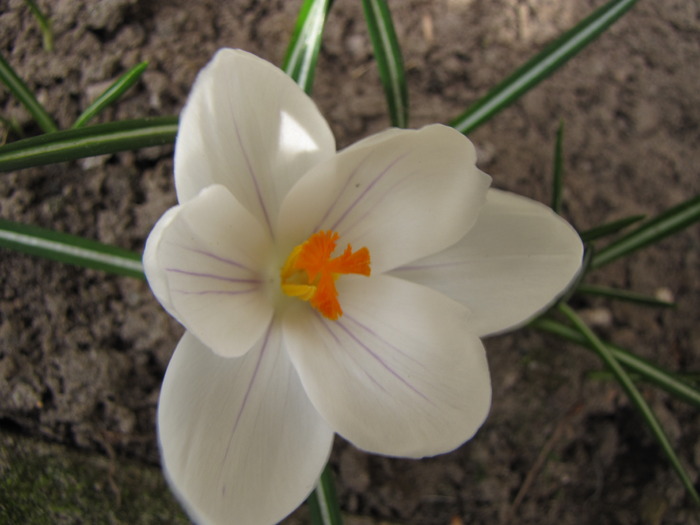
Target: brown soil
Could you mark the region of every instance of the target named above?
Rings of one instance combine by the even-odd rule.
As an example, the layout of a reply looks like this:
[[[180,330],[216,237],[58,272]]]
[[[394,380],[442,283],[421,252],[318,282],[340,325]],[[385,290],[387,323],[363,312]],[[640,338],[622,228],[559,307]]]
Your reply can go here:
[[[628,400],[613,381],[590,374],[602,367],[587,351],[526,331],[488,341],[495,399],[490,417],[476,438],[451,454],[416,462],[367,455],[338,439],[332,460],[342,506],[356,524],[388,521],[416,524],[476,523],[600,524],[687,523],[696,518],[691,501]],[[560,120],[565,123],[566,184],[564,213],[580,230],[631,214],[655,214],[699,192],[700,130],[700,4],[695,0],[668,0],[664,2],[642,1],[607,33],[554,76],[470,136],[479,150],[481,168],[493,175],[496,186],[548,201],[555,131]],[[39,436],[74,448],[104,451],[150,463],[159,461],[153,428],[159,384],[181,329],[157,304],[145,283],[2,251],[2,289],[0,293],[0,424],[3,430]],[[91,99],[126,69],[145,59],[150,65],[141,82],[99,120],[177,114],[197,72],[219,47],[240,47],[280,64],[300,1],[60,0],[39,2],[54,22],[55,52],[43,52],[36,23],[21,0],[0,0],[0,50],[63,128],[69,126]],[[604,2],[598,0],[398,0],[391,2],[407,68],[413,126],[451,119],[549,41]],[[162,147],[0,175],[0,216],[139,250],[156,219],[174,202],[171,148]],[[679,306],[670,312],[601,301],[579,300],[575,304],[603,336],[675,371],[700,369],[699,289],[700,229],[696,227],[591,275],[590,280],[650,294],[670,292]],[[359,2],[337,0],[329,18],[313,95],[343,146],[388,126],[388,118]],[[650,387],[642,388],[694,480],[700,471],[699,412]],[[39,132],[25,111],[4,89],[0,89],[1,116],[16,119],[28,136]]]

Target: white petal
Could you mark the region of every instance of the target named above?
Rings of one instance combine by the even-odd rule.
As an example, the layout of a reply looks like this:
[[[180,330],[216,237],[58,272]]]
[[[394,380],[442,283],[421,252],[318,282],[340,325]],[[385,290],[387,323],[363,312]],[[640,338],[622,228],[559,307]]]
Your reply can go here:
[[[450,451],[472,437],[483,422],[490,407],[490,379],[484,349],[479,339],[466,329],[467,309],[445,296],[427,288],[381,274],[376,277],[344,276],[339,279],[339,296],[345,314],[336,321],[327,320],[303,303],[287,311],[283,322],[285,343],[308,395],[314,405],[334,430],[360,448],[373,452],[395,456],[422,457]]]
[[[277,522],[301,504],[314,487],[329,455],[333,434],[311,405],[286,354],[281,347],[279,329],[271,327],[260,343],[245,356],[237,358],[222,358],[213,353],[188,333],[183,336],[168,367],[160,395],[158,410],[158,432],[164,469],[171,486],[197,524],[252,524]]]
[[[144,261],[149,282],[161,303],[189,330],[216,353],[225,356],[242,355],[261,337],[273,314],[273,308],[267,296],[268,279],[265,266],[272,248],[268,235],[254,217],[222,186],[216,185],[203,190],[198,196],[168,212],[157,225],[147,243]]]
[[[161,240],[163,233],[172,221],[177,215],[179,207],[175,206],[167,211],[158,221],[147,238],[142,259],[145,273],[148,283],[152,291],[160,303],[171,315],[177,319],[177,316],[174,310],[168,287],[166,275],[159,267],[157,260],[157,247]]]
[[[312,166],[335,154],[335,142],[329,127],[313,102],[285,73],[268,62],[240,50],[223,49],[217,53],[210,63],[200,72],[181,116],[175,151],[175,182],[179,201],[184,202],[194,197],[201,189],[214,183],[224,184],[243,205],[271,231],[282,199],[292,185]]]
[[[478,220],[472,230],[456,245],[442,252],[393,271],[393,275],[435,288],[469,307],[474,312],[468,323],[478,335],[482,336],[504,331],[524,323],[545,308],[564,291],[576,275],[581,266],[583,249],[579,236],[571,226],[549,208],[538,202],[513,194],[491,189]]]
[[[293,245],[300,243],[316,231],[329,229],[340,233],[341,248],[350,242],[356,250],[366,245],[371,255],[373,272],[382,272],[443,249],[454,243],[465,234],[475,221],[491,179],[476,168],[474,148],[468,139],[453,129],[440,125],[431,125],[418,130],[389,130],[369,138],[341,152],[333,158],[317,166],[294,186],[284,201],[280,212],[279,237]]]

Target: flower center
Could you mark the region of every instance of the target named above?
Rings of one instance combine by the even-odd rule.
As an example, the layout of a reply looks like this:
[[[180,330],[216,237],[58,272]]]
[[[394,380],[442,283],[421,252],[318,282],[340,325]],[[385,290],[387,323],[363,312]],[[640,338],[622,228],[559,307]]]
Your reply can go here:
[[[335,281],[340,275],[351,274],[370,275],[370,251],[365,247],[354,252],[349,244],[341,255],[331,258],[340,234],[329,230],[314,233],[304,242],[292,250],[281,270],[281,287],[285,294],[308,302],[326,317],[332,320],[338,319],[343,313],[337,297],[338,293],[335,286]]]

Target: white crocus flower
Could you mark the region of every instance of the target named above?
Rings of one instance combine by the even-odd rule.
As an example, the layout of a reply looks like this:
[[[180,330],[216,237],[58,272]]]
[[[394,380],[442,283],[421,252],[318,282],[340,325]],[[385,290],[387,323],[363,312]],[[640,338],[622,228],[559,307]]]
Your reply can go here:
[[[176,349],[165,376],[158,407],[158,432],[166,477],[191,516],[199,523],[263,524],[279,521],[310,494],[329,456],[334,432],[369,452],[415,458],[449,452],[471,438],[483,422],[490,407],[491,389],[485,351],[479,338],[521,324],[548,305],[569,283],[581,265],[582,245],[576,232],[543,204],[489,188],[490,178],[475,167],[475,151],[469,140],[451,128],[436,124],[417,130],[388,129],[337,153],[331,131],[311,99],[277,67],[243,51],[221,50],[198,77],[180,120],[175,156],[175,182],[179,204],[162,217],[148,238],[144,259],[148,281],[161,304],[188,329]]]

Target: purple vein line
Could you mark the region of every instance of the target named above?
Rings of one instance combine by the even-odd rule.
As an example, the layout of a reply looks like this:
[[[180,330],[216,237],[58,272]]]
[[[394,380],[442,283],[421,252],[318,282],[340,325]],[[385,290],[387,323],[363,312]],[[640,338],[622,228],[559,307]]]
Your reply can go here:
[[[361,341],[355,336],[349,328],[339,321],[335,321],[340,328],[352,339],[373,357],[384,368],[406,386],[415,393],[430,403],[434,405],[431,399],[424,394],[392,368],[382,359],[368,346]],[[363,327],[368,330],[364,325],[360,324]]]
[[[336,334],[332,330],[329,322],[325,320],[314,310],[314,313],[319,322],[323,327],[335,341],[339,348],[343,348],[343,346]],[[366,370],[360,365],[352,354],[348,352],[348,356],[353,359],[355,363],[365,374],[378,388],[386,393],[387,392],[384,386],[379,382]]]
[[[241,150],[250,176],[254,185],[260,207],[261,207],[270,235],[274,237],[274,233],[272,227],[270,218],[256,177],[247,151],[244,146],[241,134],[235,116],[232,117],[233,123],[237,138],[238,143]]]
[[[179,248],[211,258],[220,262],[252,272],[252,269],[240,263],[233,260],[222,257],[206,251],[194,248],[179,245],[172,243]]]
[[[339,225],[347,216],[350,212],[389,171],[393,167],[402,159],[409,155],[408,151],[395,159],[378,174],[374,179],[362,192],[347,208],[335,223],[330,229],[336,232]]]
[[[194,272],[184,270],[175,268],[166,268],[166,271],[169,272],[181,274],[194,277],[199,277],[234,283],[259,284],[262,282],[260,279],[244,279],[232,278],[213,274]]]
[[[426,367],[422,363],[413,357],[412,357],[400,348],[394,345],[382,337],[375,331],[369,327],[361,323],[353,317],[345,313],[344,317],[349,321],[353,323],[360,329],[364,331],[382,343],[391,348],[398,353],[410,360],[424,368]]]
[[[259,372],[262,361],[266,353],[268,343],[272,328],[273,322],[270,322],[264,337],[259,355],[245,393],[242,402],[231,431],[222,462],[222,468],[227,458],[235,434],[241,419],[242,415],[245,410],[251,391]],[[224,491],[226,487],[222,487],[222,491]]]
[[[345,191],[348,187],[353,179],[361,169],[371,155],[372,152],[369,152],[361,161],[350,174],[338,194],[335,198],[333,203],[327,208],[325,213],[313,231],[319,231],[321,228],[321,226],[328,217],[336,205],[340,197]]]
[[[375,207],[380,205],[403,181],[399,180],[394,183],[391,187],[385,190],[379,198],[375,199]],[[355,217],[355,222],[349,225],[344,228],[344,233],[347,234],[350,232],[368,216],[373,210],[368,208],[361,216]]]
[[[260,289],[257,287],[248,289],[236,291],[215,290],[191,291],[174,289],[171,291],[184,295],[228,295],[233,296],[238,295],[242,295],[258,291]]]

